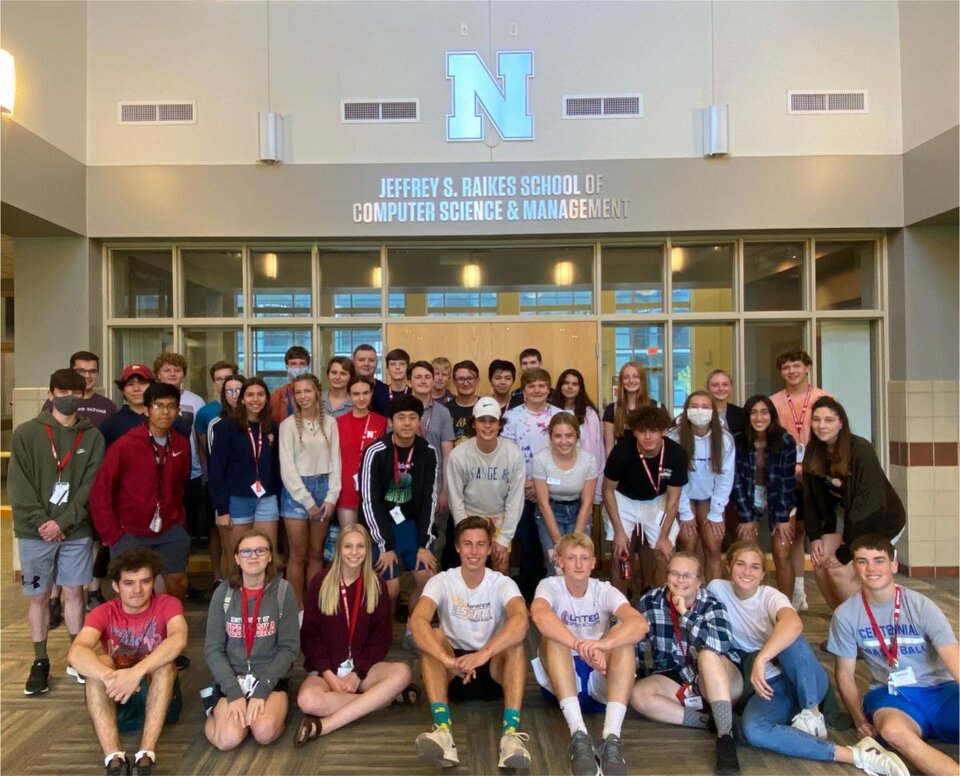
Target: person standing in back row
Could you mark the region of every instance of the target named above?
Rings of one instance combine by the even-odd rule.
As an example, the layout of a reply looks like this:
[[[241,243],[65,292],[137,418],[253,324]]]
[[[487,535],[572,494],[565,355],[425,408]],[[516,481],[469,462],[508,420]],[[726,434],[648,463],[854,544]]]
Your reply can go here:
[[[82,376],[85,382],[82,401],[77,411],[78,418],[89,420],[93,427],[98,428],[118,411],[115,403],[105,396],[96,393],[95,390],[100,373],[100,363],[98,354],[87,351],[79,351],[71,355],[69,368]],[[51,401],[47,400],[42,407],[42,411],[49,412],[53,406]]]

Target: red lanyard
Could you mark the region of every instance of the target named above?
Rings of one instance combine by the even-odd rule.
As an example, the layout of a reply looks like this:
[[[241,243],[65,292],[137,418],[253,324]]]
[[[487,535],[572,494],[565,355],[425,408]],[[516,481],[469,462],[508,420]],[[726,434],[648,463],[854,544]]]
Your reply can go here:
[[[169,442],[163,445],[159,445],[153,436],[149,434],[149,437],[154,454],[156,466],[157,480],[157,504],[158,510],[161,503],[163,486],[163,475],[165,463],[169,447]]]
[[[262,450],[262,444],[263,438],[262,431],[258,426],[258,434],[255,441],[253,433],[249,425],[247,428],[253,455],[256,472],[256,483],[260,482],[259,466]]]
[[[427,438],[432,420],[434,402],[432,400],[429,405],[424,408],[424,415],[426,415],[429,409],[429,419],[428,417],[425,427],[421,421],[421,426],[419,432],[420,437]]]
[[[637,450],[639,455],[647,476],[652,486],[655,496],[660,494],[660,479],[662,476],[666,443],[662,441],[656,481],[654,479],[648,466],[646,457],[637,443]]]
[[[359,577],[356,582],[356,587],[354,599],[354,608],[352,614],[348,605],[347,592],[347,587],[341,578],[340,584],[340,588],[348,630],[348,658],[352,657],[352,643],[355,630],[359,615],[363,583],[362,577]]]
[[[264,587],[254,590],[249,590],[245,587],[241,587],[241,604],[242,628],[248,662],[248,669],[256,634],[259,613],[263,597]],[[255,602],[252,620],[248,625],[248,597],[255,597]]]
[[[805,396],[800,415],[798,417],[791,397],[789,391],[785,391],[789,408],[790,408],[799,441],[802,435],[803,425],[810,397],[812,390],[812,386],[808,386]]]
[[[689,645],[685,649],[682,637],[679,621],[679,615],[672,601],[669,597],[670,595],[669,591],[665,591],[668,597],[669,612],[676,642],[684,656],[685,665],[689,666],[691,663],[691,658],[689,652]]]
[[[51,445],[52,454],[56,464],[58,477],[58,482],[61,473],[68,463],[74,453],[78,448],[82,440],[85,430],[81,430],[76,434],[73,445],[69,453],[61,460],[58,452],[54,443],[54,437],[53,430],[50,425],[45,425],[46,432]]]
[[[400,473],[401,469],[396,444],[393,448],[394,468],[394,482],[397,488],[400,488]],[[410,469],[414,449],[414,445],[411,445],[404,467],[404,473],[408,473]]]
[[[893,623],[893,634],[890,648],[888,648],[868,602],[865,592],[861,591],[862,601],[874,633],[881,649],[887,660],[889,667],[893,668],[898,665],[898,628],[900,617],[902,591],[900,585],[895,585],[895,593]]]

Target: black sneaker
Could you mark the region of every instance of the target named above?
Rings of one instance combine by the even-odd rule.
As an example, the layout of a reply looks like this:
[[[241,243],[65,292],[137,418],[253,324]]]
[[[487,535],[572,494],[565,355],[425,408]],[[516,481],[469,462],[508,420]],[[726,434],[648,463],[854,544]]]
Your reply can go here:
[[[218,701],[217,697],[215,695],[215,690],[213,686],[209,686],[200,690],[199,693],[204,710],[206,716],[210,716],[214,709]]]
[[[190,658],[185,655],[181,654],[175,658],[174,663],[175,666],[178,671],[182,671],[190,667],[191,663]]]
[[[600,766],[603,776],[627,776],[628,772],[622,751],[622,742],[620,736],[610,734],[600,742],[598,750],[598,757],[600,761]]]
[[[52,630],[58,627],[63,623],[62,606],[60,599],[52,599],[49,604],[50,616],[48,629]]]
[[[88,593],[87,597],[86,608],[88,612],[89,612],[106,602],[102,594],[99,590],[93,590]]]
[[[723,775],[732,775],[741,773],[736,748],[737,750],[736,742],[732,735],[728,734],[718,738],[716,744],[716,765],[713,773]]]
[[[24,694],[28,696],[33,696],[49,692],[49,680],[50,664],[48,659],[38,659],[33,662],[29,676],[25,684]]]
[[[596,757],[596,748],[592,737],[579,729],[572,737],[567,748],[567,754],[570,764],[570,772],[572,776],[598,776],[600,772]]]
[[[109,761],[105,762],[105,776],[127,776],[128,772],[128,762],[125,755],[121,756],[119,753],[115,753]]]
[[[134,776],[152,776],[155,763],[149,754],[143,753],[139,759],[134,762],[131,772]]]

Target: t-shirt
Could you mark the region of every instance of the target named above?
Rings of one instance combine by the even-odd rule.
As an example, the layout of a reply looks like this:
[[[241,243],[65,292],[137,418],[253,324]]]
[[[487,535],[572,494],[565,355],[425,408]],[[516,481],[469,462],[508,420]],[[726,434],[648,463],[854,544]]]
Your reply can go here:
[[[422,596],[430,599],[436,603],[441,627],[453,648],[475,652],[484,647],[501,628],[506,619],[506,605],[510,601],[521,596],[519,589],[513,580],[500,573],[487,568],[480,584],[474,589],[469,588],[462,577],[461,568],[457,567],[440,573],[429,579],[424,588]]]
[[[668,438],[663,438],[663,462],[657,489],[652,488],[651,477],[656,480],[660,462],[660,453],[646,459],[646,469],[641,461],[635,438],[631,436],[620,439],[611,451],[604,470],[604,476],[609,480],[617,482],[617,491],[629,499],[641,501],[649,501],[666,492],[668,486],[681,487],[688,482],[686,454],[681,446]]]
[[[102,423],[118,411],[117,405],[110,399],[102,395],[95,393],[90,397],[82,399],[77,411],[78,417],[89,420],[94,427],[99,429]],[[50,411],[53,407],[52,401],[48,399],[42,406],[41,411]]]
[[[506,423],[501,434],[502,438],[511,440],[517,444],[524,456],[527,477],[531,477],[533,456],[549,444],[548,428],[551,418],[562,410],[551,404],[547,404],[540,412],[532,412],[524,404],[510,410],[505,414]]]
[[[740,599],[736,594],[731,583],[727,580],[715,579],[709,583],[708,588],[726,607],[733,645],[737,649],[743,652],[758,652],[766,643],[772,634],[777,621],[777,613],[784,608],[793,608],[789,599],[775,587],[761,584],[756,593],[747,599]],[[765,675],[768,679],[781,674],[780,668],[772,661],[767,663]]]
[[[196,414],[194,424],[194,429],[197,434],[206,435],[210,423],[214,418],[218,416],[222,408],[221,402],[214,400],[203,406]]]
[[[534,455],[532,466],[532,479],[546,481],[550,498],[565,501],[577,500],[581,495],[584,484],[588,479],[596,478],[597,468],[596,459],[592,453],[576,448],[577,455],[574,466],[568,470],[562,470],[555,462],[548,446]]]
[[[182,390],[180,400],[180,414],[188,419],[192,428],[196,417],[205,405],[204,399],[192,391],[186,390]],[[190,475],[191,479],[199,478],[202,474],[202,470],[197,448],[196,434],[192,431],[189,437],[191,449],[191,471]]]
[[[455,438],[455,433],[448,408],[438,401],[431,401],[429,405],[425,406],[420,425],[420,433],[434,448],[438,456],[442,458],[442,442],[453,442]],[[443,481],[443,465],[438,467],[438,484]]]
[[[537,585],[535,597],[547,601],[553,611],[577,639],[590,639],[595,640],[603,638],[609,629],[611,620],[617,610],[623,605],[629,603],[625,596],[616,588],[608,582],[593,578],[589,579],[586,593],[580,597],[574,597],[567,588],[564,577],[552,576],[544,579]]]
[[[473,405],[466,407],[460,406],[455,399],[448,402],[446,406],[451,416],[454,434],[456,438],[455,445],[459,445],[465,440],[475,436],[475,431],[471,428],[470,421],[473,410]]]
[[[337,418],[341,464],[341,490],[337,506],[348,509],[358,509],[359,497],[355,477],[359,469],[363,450],[386,432],[387,418],[373,412],[358,418],[351,412]]]
[[[101,645],[104,653],[112,658],[117,668],[128,668],[139,662],[152,652],[167,636],[167,624],[172,618],[183,615],[183,607],[179,599],[167,594],[154,594],[150,604],[144,611],[133,614],[124,611],[119,597],[98,606],[86,616],[84,627],[92,627],[101,633]]]
[[[898,657],[900,669],[913,668],[917,686],[932,686],[955,680],[936,650],[941,647],[957,643],[957,638],[942,610],[928,597],[907,588],[902,588],[901,610],[898,631]],[[871,687],[886,685],[889,671],[888,663],[871,625],[861,595],[857,594],[849,598],[836,609],[830,624],[827,649],[831,653],[840,657],[855,658],[858,651],[862,654],[871,676]],[[892,643],[894,598],[883,604],[871,604],[871,609],[888,648]]]

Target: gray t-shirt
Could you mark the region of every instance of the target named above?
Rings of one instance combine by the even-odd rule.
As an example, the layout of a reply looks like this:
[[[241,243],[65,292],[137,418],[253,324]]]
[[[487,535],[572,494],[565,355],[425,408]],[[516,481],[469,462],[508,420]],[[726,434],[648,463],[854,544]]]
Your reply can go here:
[[[546,481],[550,498],[562,501],[571,501],[580,497],[586,480],[597,478],[597,465],[594,454],[576,447],[577,456],[574,466],[567,471],[558,467],[553,459],[549,445],[535,454],[532,463],[532,479]]]
[[[957,639],[946,617],[932,600],[921,594],[903,587],[898,633],[898,657],[900,670],[912,667],[917,686],[932,686],[954,680],[937,651],[940,647],[958,643]],[[856,594],[840,605],[835,611],[830,625],[827,649],[831,653],[840,657],[855,658],[859,649],[871,674],[871,688],[887,684],[889,672],[888,663],[871,625],[860,594]],[[894,598],[887,603],[870,606],[888,649],[892,644]]]

